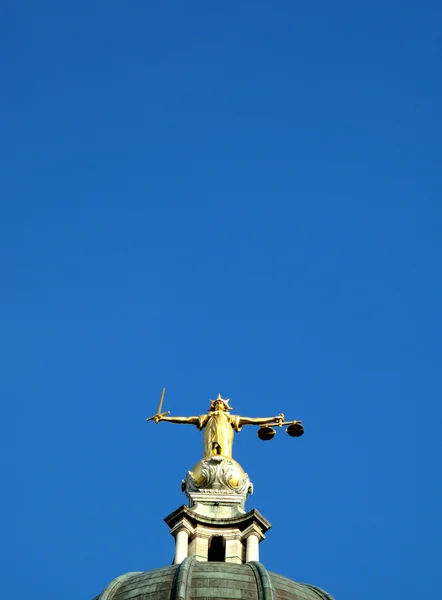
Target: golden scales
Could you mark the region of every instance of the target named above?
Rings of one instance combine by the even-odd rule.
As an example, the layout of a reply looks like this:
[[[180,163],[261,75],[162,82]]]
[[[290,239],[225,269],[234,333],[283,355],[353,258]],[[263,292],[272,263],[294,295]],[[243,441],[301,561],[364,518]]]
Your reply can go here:
[[[276,433],[276,430],[270,425],[282,427],[287,425],[286,433],[292,437],[299,437],[303,435],[304,431],[304,427],[300,421],[289,421],[287,422],[283,422],[273,423],[260,427],[257,433],[260,440],[267,441],[272,440]]]

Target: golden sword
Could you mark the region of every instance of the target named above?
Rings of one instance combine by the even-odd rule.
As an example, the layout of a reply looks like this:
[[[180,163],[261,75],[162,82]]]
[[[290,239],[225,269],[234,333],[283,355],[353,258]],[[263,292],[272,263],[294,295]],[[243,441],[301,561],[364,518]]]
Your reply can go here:
[[[169,412],[171,411],[164,412],[166,413],[161,413],[165,392],[165,388],[163,388],[160,397],[159,405],[158,406],[157,413],[153,416],[149,418],[146,419],[146,421],[150,421],[154,419],[157,416],[165,416],[171,413]]]

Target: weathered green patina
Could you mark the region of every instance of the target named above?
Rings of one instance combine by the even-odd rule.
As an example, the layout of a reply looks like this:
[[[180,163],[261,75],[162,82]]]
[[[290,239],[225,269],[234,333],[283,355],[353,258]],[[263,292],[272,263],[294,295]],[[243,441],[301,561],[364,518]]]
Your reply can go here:
[[[128,573],[111,582],[95,600],[214,600],[218,599],[229,600],[333,600],[332,596],[319,588],[305,584],[298,583],[287,578],[267,571],[261,563],[255,562],[240,564],[221,562],[199,562],[193,557],[189,557],[180,564],[141,573]]]

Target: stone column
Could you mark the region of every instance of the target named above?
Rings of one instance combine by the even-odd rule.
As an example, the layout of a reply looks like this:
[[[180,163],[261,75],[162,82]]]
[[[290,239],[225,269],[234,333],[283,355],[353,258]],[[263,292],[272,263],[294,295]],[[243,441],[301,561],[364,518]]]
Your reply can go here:
[[[174,564],[181,564],[188,555],[188,544],[189,534],[187,529],[183,528],[178,530],[175,537],[175,544],[176,542],[175,553]]]
[[[246,544],[246,562],[259,561],[259,539],[257,534],[253,533],[247,537]]]

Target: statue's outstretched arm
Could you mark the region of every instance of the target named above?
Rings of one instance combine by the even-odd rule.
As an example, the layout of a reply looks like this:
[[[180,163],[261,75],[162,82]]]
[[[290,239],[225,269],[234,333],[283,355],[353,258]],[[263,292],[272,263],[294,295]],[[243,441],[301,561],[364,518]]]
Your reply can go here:
[[[154,417],[154,422],[157,423],[161,421],[165,421],[173,423],[181,424],[185,424],[198,425],[199,417],[195,416],[187,417],[182,417],[166,416],[158,415]]]
[[[240,426],[247,425],[260,425],[273,424],[277,424],[284,421],[284,416],[281,412],[279,415],[273,417],[263,418],[256,418],[244,417],[240,416],[239,423]]]

